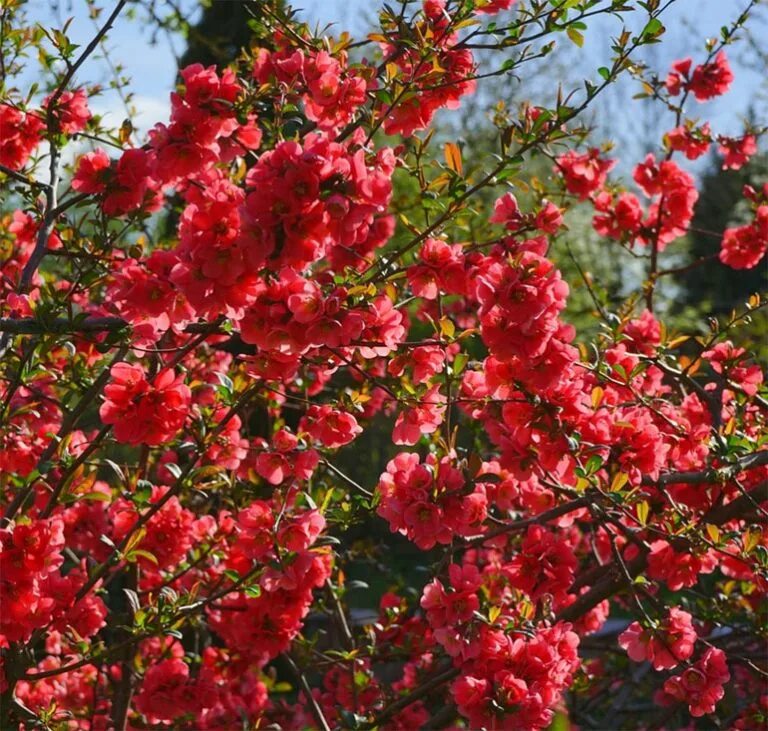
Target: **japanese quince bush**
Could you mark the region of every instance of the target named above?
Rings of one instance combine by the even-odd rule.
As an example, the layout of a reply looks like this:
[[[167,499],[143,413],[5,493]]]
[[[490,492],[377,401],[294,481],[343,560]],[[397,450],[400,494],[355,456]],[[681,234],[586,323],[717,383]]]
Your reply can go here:
[[[110,131],[94,113],[88,61],[125,8],[122,0],[94,13],[101,27],[90,45],[77,48],[60,29],[29,30],[21,3],[6,4],[3,13],[4,86],[0,87],[0,180],[3,184],[0,401],[0,682],[3,728],[89,729],[405,728],[545,729],[558,714],[582,728],[692,727],[761,728],[768,711],[761,634],[768,574],[768,406],[761,368],[740,339],[741,328],[765,305],[759,294],[744,292],[742,309],[723,321],[674,332],[662,322],[658,293],[681,273],[675,265],[700,197],[689,161],[715,152],[726,169],[739,169],[758,151],[759,125],[727,137],[702,118],[704,102],[727,93],[734,79],[728,59],[752,5],[695,55],[654,71],[635,61],[637,49],[662,40],[664,4],[658,2],[427,0],[381,7],[380,28],[363,39],[317,37],[283,8],[264,4],[261,39],[225,69],[187,65],[170,97],[170,114],[140,139],[127,127]],[[587,18],[610,13],[618,22],[611,63],[571,94],[496,115],[497,155],[473,163],[433,125],[439,110],[456,110],[486,76],[509,82],[561,42],[580,45]],[[587,211],[607,257],[631,253],[645,269],[633,294],[612,312],[595,299],[600,328],[585,339],[568,320],[569,289],[598,286],[588,273],[563,274],[571,211]],[[594,140],[580,118],[604,89],[620,80],[639,88],[660,119],[656,150],[625,161]],[[745,219],[719,233],[719,255],[689,265],[748,269],[764,265],[768,240],[768,185],[744,188]],[[357,470],[373,434],[385,456],[378,481]],[[15,85],[22,60],[40,56],[42,83],[30,92]],[[379,590],[346,578],[360,563],[384,572]],[[386,566],[400,550],[418,556],[426,574]]]

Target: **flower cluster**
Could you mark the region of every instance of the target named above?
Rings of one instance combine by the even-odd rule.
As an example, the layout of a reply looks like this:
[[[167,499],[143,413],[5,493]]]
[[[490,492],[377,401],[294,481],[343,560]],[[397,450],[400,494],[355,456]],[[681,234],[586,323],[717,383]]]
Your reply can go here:
[[[449,544],[454,535],[467,536],[478,532],[487,514],[487,501],[484,487],[480,484],[468,486],[465,476],[453,466],[447,457],[438,462],[430,456],[424,464],[417,454],[403,452],[388,463],[386,472],[381,476],[378,488],[380,502],[377,513],[389,522],[391,530],[405,535],[420,548],[428,549],[438,544]]]
[[[584,153],[579,154],[575,151],[571,150],[556,159],[557,164],[556,171],[562,175],[566,189],[569,193],[576,195],[579,199],[584,200],[604,186],[608,174],[615,165],[617,161],[602,158],[599,149],[593,148]]]
[[[129,444],[143,444],[154,446],[170,441],[182,427],[190,411],[191,393],[189,387],[185,385],[183,375],[176,376],[170,369],[165,369],[148,382],[142,366],[119,363],[110,368],[111,380],[104,390],[105,400],[98,413],[105,424],[112,425],[116,440]]]
[[[45,124],[40,115],[33,112],[26,112],[7,103],[0,103],[0,129],[2,129],[2,137],[0,141],[0,164],[4,165],[13,170],[18,170],[25,166],[32,154],[41,142]]]
[[[327,549],[312,548],[325,526],[324,518],[316,511],[298,511],[283,520],[275,531],[275,507],[266,501],[254,501],[236,517],[231,548],[226,565],[244,577],[258,570],[259,577],[256,586],[246,592],[233,589],[216,605],[208,610],[208,620],[212,630],[230,647],[237,648],[253,662],[261,666],[287,649],[302,627],[313,601],[313,589],[324,585],[330,574],[332,559]],[[237,613],[237,622],[231,622],[232,613]]]
[[[284,93],[288,88],[302,101],[307,118],[317,123],[320,128],[331,133],[337,132],[352,120],[353,116],[366,100],[370,70],[365,67],[350,67],[347,54],[343,52],[332,55],[325,50],[308,52],[304,49],[296,49],[287,37],[280,35],[276,39],[279,46],[277,50],[258,49],[253,66],[253,77],[260,85],[271,84],[279,85]]]
[[[276,271],[286,265],[299,269],[331,253],[334,247],[347,247],[358,253],[363,260],[374,249],[383,244],[378,227],[374,226],[375,218],[384,213],[391,195],[391,180],[395,159],[390,149],[382,148],[372,155],[359,145],[363,141],[357,133],[347,144],[336,143],[323,134],[309,134],[301,143],[285,141],[262,155],[246,177],[248,191],[242,213],[244,220],[241,234],[246,248],[252,253],[251,266],[257,268],[267,263]]]
[[[691,71],[692,59],[688,58],[674,62],[672,68],[666,79],[666,88],[671,96],[676,96],[683,92],[692,93],[697,101],[703,102],[721,95],[727,92],[734,78],[724,51],[719,51],[712,60],[696,66]]]
[[[672,160],[657,162],[653,155],[649,154],[644,161],[636,166],[632,176],[640,188],[652,201],[648,209],[647,216],[643,223],[644,228],[652,234],[652,239],[661,251],[672,241],[686,233],[694,212],[694,207],[699,196],[692,176],[683,170]],[[651,236],[643,237],[647,243]]]
[[[399,104],[385,104],[380,113],[384,116],[383,129],[387,135],[400,134],[407,137],[429,125],[435,113],[442,108],[457,109],[462,97],[475,91],[476,85],[474,79],[475,63],[471,50],[457,47],[460,38],[447,11],[445,0],[424,0],[423,14],[410,29],[410,33],[420,35],[427,45],[425,49],[399,47],[388,40],[381,44],[385,58],[391,59],[393,77],[399,81],[395,92],[400,95]],[[425,60],[424,50],[428,50],[432,60]],[[395,33],[403,32],[398,28],[392,28]],[[487,8],[488,13],[496,9]]]
[[[570,683],[579,663],[577,652],[578,637],[567,624],[559,623],[551,627],[540,627],[532,639],[521,637],[514,638],[489,628],[481,631],[478,641],[478,654],[465,668],[462,676],[452,684],[451,693],[460,711],[473,727],[499,730],[513,726],[530,729],[547,728],[553,717],[552,707],[557,704],[564,690]]]
[[[619,643],[627,652],[630,658],[638,663],[648,659],[656,671],[673,668],[692,656],[697,634],[691,623],[691,614],[673,606],[668,611],[668,615],[660,626],[644,629],[639,622],[633,622],[619,637]]]
[[[0,592],[4,610],[0,628],[5,644],[9,642],[27,642],[35,631],[50,628],[84,638],[92,637],[104,626],[107,609],[101,598],[94,595],[80,596],[79,591],[86,582],[87,578],[84,562],[64,575],[60,572],[65,559],[62,553],[65,546],[64,522],[58,517],[48,519],[37,519],[4,528],[0,534]]]
[[[719,258],[722,263],[734,269],[750,269],[756,267],[762,260],[768,250],[768,204],[762,202],[756,209],[753,222],[745,225],[726,229],[723,236]]]
[[[493,106],[493,162],[474,134],[454,143],[433,124],[488,78],[517,75],[553,51],[550,34],[562,31],[579,47],[586,18],[603,13],[624,17],[632,2],[581,12],[567,4],[424,0],[382,5],[378,31],[362,39],[319,37],[280,3],[256,3],[248,27],[256,35],[233,63],[181,68],[167,117],[142,134],[127,124],[110,131],[92,101],[100,89],[79,79],[102,36],[79,48],[62,31],[25,30],[22,2],[3,13],[0,45],[6,78],[0,96],[0,183],[9,185],[9,210],[0,216],[0,684],[2,728],[227,730],[237,728],[424,728],[542,729],[595,717],[617,727],[685,727],[704,714],[710,727],[757,728],[766,714],[760,621],[766,610],[768,398],[758,343],[765,300],[745,291],[733,313],[700,322],[705,302],[676,306],[688,272],[706,266],[757,270],[768,251],[768,186],[749,185],[723,225],[720,251],[695,259],[701,202],[689,163],[705,156],[749,181],[764,127],[756,121],[730,137],[685,113],[690,98],[704,102],[726,92],[734,79],[723,51],[747,17],[707,45],[705,62],[676,61],[666,79],[633,61],[635,48],[661,39],[661,4],[641,2],[646,30],[615,38],[616,67],[599,69],[607,86],[627,67],[671,119],[643,160],[620,165],[617,145],[599,141],[578,118],[599,89],[588,82],[582,104],[560,94],[552,105]],[[45,65],[46,93],[20,96],[17,57]],[[602,282],[602,259],[628,269]],[[600,238],[576,247],[586,219]],[[628,709],[654,698],[655,708],[639,720]],[[103,30],[120,21],[118,3]]]
[[[665,703],[678,701],[687,703],[692,716],[699,717],[713,712],[716,704],[724,695],[723,685],[731,678],[723,650],[712,648],[708,648],[699,660],[681,674],[669,678],[664,684],[660,702]]]

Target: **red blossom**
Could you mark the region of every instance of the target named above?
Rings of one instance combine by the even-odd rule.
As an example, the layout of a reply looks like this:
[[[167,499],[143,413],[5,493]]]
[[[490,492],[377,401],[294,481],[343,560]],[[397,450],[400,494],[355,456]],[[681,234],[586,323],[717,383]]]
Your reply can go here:
[[[163,370],[155,376],[151,383],[146,380],[142,366],[119,363],[111,368],[112,381],[104,388],[105,400],[99,412],[103,422],[114,426],[116,440],[130,444],[144,444],[155,446],[172,440],[183,424],[189,412],[191,395],[189,388],[185,385],[183,376],[175,376],[171,370]]]

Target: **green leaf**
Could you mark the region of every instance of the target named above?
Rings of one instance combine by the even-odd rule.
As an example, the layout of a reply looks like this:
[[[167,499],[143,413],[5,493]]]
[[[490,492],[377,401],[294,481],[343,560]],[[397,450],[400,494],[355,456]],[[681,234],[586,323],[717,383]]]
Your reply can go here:
[[[584,43],[584,38],[583,34],[573,27],[569,27],[566,32],[569,39],[576,45],[580,48],[582,48]]]
[[[141,549],[136,549],[125,556],[126,560],[130,563],[136,562],[139,557],[143,557],[155,565],[158,565],[158,560],[153,554],[148,551]]]
[[[145,536],[147,531],[145,527],[142,527],[135,533],[131,536],[126,545],[124,551],[125,549],[126,554],[132,552],[142,541]]]
[[[564,712],[557,712],[555,715],[547,731],[569,731],[571,727],[568,717]]]
[[[132,495],[131,498],[135,505],[140,506],[148,504],[151,498],[152,492],[152,484],[144,480],[139,480],[136,489]]]
[[[106,502],[110,502],[112,498],[111,495],[100,492],[90,492],[85,494],[77,496],[77,500],[86,500]]]
[[[469,355],[460,351],[454,358],[452,366],[454,376],[457,376],[461,374],[466,366],[469,360]]]
[[[587,461],[585,467],[587,474],[593,474],[601,468],[603,464],[603,459],[597,455],[592,455]]]
[[[652,18],[646,25],[641,34],[643,39],[647,40],[655,38],[665,32],[665,28],[658,18]]]

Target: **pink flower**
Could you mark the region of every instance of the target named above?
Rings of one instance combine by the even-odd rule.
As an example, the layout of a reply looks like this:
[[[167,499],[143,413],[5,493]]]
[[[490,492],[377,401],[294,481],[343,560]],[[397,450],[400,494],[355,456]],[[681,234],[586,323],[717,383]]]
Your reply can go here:
[[[504,224],[506,228],[512,231],[517,230],[521,225],[523,218],[516,199],[512,193],[506,193],[501,198],[497,199],[494,205],[494,211],[489,220],[493,223],[499,223]]]
[[[757,208],[754,223],[732,228],[726,229],[723,236],[719,258],[722,263],[734,269],[751,269],[758,265],[765,255],[768,248],[768,205],[762,205]]]
[[[672,69],[667,78],[666,85],[670,95],[676,96],[684,89],[693,93],[697,101],[705,101],[723,94],[729,89],[734,77],[729,65],[724,51],[720,51],[712,62],[696,66],[691,74],[692,59],[688,58],[674,63]]]
[[[65,91],[59,95],[52,111],[53,117],[56,121],[61,132],[68,134],[73,134],[83,130],[92,116],[87,105],[87,97],[83,88],[73,91]],[[52,94],[43,101],[43,108],[47,110],[52,98]]]
[[[346,445],[355,439],[362,431],[354,416],[346,412],[333,409],[330,405],[326,404],[321,406],[311,405],[306,414],[302,419],[302,429],[308,432],[310,436],[328,448],[336,448]]]
[[[160,371],[151,384],[146,380],[142,366],[119,363],[111,368],[111,381],[104,389],[105,400],[99,411],[103,423],[114,425],[114,435],[118,441],[130,444],[144,444],[155,446],[171,441],[182,426],[189,412],[191,397],[190,389],[183,383],[184,378],[167,369]]]
[[[738,138],[734,138],[723,136],[718,137],[718,151],[723,157],[722,168],[737,170],[744,166],[757,151],[757,144],[756,137],[750,133]]]
[[[726,377],[728,381],[742,390],[748,395],[752,396],[756,394],[763,381],[763,375],[761,367],[757,364],[750,364],[746,362],[748,355],[744,349],[735,347],[729,340],[717,344],[709,350],[703,352],[701,357],[709,361],[710,365],[715,372]]]
[[[592,221],[595,231],[600,235],[619,240],[626,239],[632,240],[638,233],[642,223],[643,212],[640,202],[633,193],[621,193],[615,201],[609,192],[601,192],[595,199],[595,208],[597,212]]]
[[[692,128],[688,126],[680,126],[672,130],[666,134],[665,138],[670,150],[682,151],[689,160],[696,160],[708,151],[711,141],[711,131],[708,123],[706,123],[698,128]]]
[[[2,133],[0,137],[0,163],[14,170],[19,170],[26,164],[32,153],[42,141],[43,132],[45,124],[40,116],[34,113],[26,113],[15,107],[4,103],[0,103],[0,129]]]
[[[692,716],[697,717],[713,713],[717,703],[724,695],[723,685],[731,679],[724,652],[717,648],[708,648],[703,655],[693,666],[686,669],[682,674],[671,677],[664,683],[664,692],[673,699],[688,704],[689,710]]]
[[[637,622],[633,622],[619,637],[619,645],[626,650],[630,658],[636,662],[649,660],[657,671],[672,668],[692,656],[697,635],[691,623],[691,614],[672,606],[668,611],[668,616],[657,628],[645,629]]]
[[[72,188],[82,193],[96,194],[105,192],[110,177],[110,168],[111,162],[105,151],[101,148],[80,157],[77,166],[72,182]]]
[[[555,170],[563,176],[566,189],[571,193],[578,196],[580,200],[585,200],[593,193],[604,186],[608,172],[616,165],[615,161],[601,158],[599,149],[591,148],[588,152],[580,154],[573,150],[570,150],[556,159],[557,166]]]
[[[689,87],[698,101],[705,101],[721,95],[727,92],[734,78],[727,59],[725,52],[721,50],[712,62],[700,65],[695,68],[690,80]]]
[[[542,207],[537,213],[535,219],[535,224],[536,228],[545,233],[550,234],[554,234],[563,226],[563,215],[561,209],[551,202],[546,200],[542,200]]]
[[[439,392],[440,385],[434,385],[425,392],[414,407],[404,410],[398,415],[392,435],[393,443],[401,445],[412,445],[417,443],[422,435],[434,433],[443,422],[446,405],[446,397]]]

